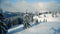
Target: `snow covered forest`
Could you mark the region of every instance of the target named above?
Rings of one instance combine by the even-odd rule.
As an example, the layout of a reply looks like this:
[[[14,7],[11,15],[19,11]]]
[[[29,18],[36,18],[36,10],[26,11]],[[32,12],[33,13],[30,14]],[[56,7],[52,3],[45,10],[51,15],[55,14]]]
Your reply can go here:
[[[30,22],[30,24],[32,27],[25,29],[23,29],[24,25],[22,24],[17,27],[13,28],[8,30],[9,34],[60,34],[60,15],[59,17],[60,14],[57,13],[56,16],[55,14],[53,18],[52,14],[48,14],[37,15],[33,16],[33,20],[35,21],[32,22]],[[36,20],[38,20],[38,24],[36,21]],[[45,17],[43,16],[45,15]]]
[[[18,13],[7,12],[3,12],[4,20],[2,21],[3,25],[5,22],[6,25],[4,25],[3,29],[6,28],[7,25],[7,29],[9,29],[7,30],[7,34],[60,34],[60,13],[56,12],[43,12],[38,14],[32,13],[27,13],[29,12],[24,13],[20,13],[16,12]],[[4,30],[1,31],[5,31],[6,29]],[[1,9],[0,11],[2,11]],[[7,17],[7,15],[8,15],[8,16]],[[10,15],[10,16],[9,17],[9,15]],[[2,17],[1,16],[1,18],[2,18]],[[3,22],[4,22],[4,23],[3,24]]]
[[[60,0],[0,0],[0,34],[60,34]]]

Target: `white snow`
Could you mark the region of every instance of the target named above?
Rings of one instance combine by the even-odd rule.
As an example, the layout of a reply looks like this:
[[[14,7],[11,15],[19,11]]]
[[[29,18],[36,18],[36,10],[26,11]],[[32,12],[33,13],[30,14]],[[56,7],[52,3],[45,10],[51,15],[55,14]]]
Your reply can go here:
[[[60,28],[60,23],[58,22],[47,22],[49,23],[45,22],[47,23],[42,23],[31,28],[29,28],[20,32],[14,33],[15,34],[54,34],[54,29],[53,31],[52,27],[56,29]]]
[[[52,17],[52,14],[41,14],[43,15],[35,16],[33,18],[35,21],[37,18],[39,23],[40,21],[43,22],[45,20],[47,20],[47,22],[55,22],[53,21],[57,22],[56,21],[58,22],[60,19],[60,15],[59,17],[60,14],[57,14],[58,17]],[[43,16],[46,15],[46,17]]]
[[[60,34],[60,31],[58,32],[55,31],[55,30],[58,30],[60,28],[60,16],[59,17],[54,17],[54,18],[50,16],[51,14],[46,16],[50,16],[50,17],[45,17],[45,18],[43,17],[43,18],[40,18],[38,16],[34,16],[34,19],[38,19],[40,21],[41,20],[47,19],[48,21],[47,22],[40,22],[38,25],[33,26],[33,27],[23,30],[20,31],[20,28],[23,27],[23,25],[20,25],[17,27],[8,30],[8,33],[10,33],[10,34],[54,34],[55,33],[55,34]],[[55,30],[51,29],[54,28]],[[17,31],[14,30],[17,30]],[[12,31],[12,32],[11,32]],[[15,31],[15,32],[14,31]],[[18,31],[18,32],[17,32]]]

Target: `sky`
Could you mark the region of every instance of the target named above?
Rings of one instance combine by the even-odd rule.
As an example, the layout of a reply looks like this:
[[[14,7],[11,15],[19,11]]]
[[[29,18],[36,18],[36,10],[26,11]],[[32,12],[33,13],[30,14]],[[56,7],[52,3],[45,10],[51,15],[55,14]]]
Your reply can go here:
[[[51,11],[56,11],[60,12],[60,0],[0,0],[0,4],[1,4],[0,8],[1,8],[5,11],[18,12],[26,12],[26,8],[27,10],[27,12],[37,12],[38,10],[38,12],[50,10]]]

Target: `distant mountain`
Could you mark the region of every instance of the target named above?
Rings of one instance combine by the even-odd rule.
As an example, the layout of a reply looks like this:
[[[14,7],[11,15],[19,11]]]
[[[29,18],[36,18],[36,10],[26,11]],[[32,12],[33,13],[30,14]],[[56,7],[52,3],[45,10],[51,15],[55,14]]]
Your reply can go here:
[[[25,14],[21,12],[11,12],[5,11],[4,13],[3,11],[4,18],[12,17],[15,16],[23,16]]]
[[[6,18],[14,16],[18,16],[17,15],[16,13],[9,12],[7,11],[3,13],[5,19]]]

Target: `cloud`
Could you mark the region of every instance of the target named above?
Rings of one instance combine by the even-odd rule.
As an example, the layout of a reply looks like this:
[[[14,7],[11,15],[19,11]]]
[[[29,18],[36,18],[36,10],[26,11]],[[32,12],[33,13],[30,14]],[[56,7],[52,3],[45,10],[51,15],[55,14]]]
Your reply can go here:
[[[60,12],[59,8],[60,10],[60,4],[55,2],[43,3],[45,2],[40,2],[35,5],[36,6],[37,4],[38,9],[41,10],[46,10],[55,11]]]
[[[10,2],[6,0],[5,2],[1,4],[3,6],[1,6],[5,12],[6,11],[17,12],[26,12],[26,8],[27,10],[27,12],[31,12],[35,9],[34,6],[33,8],[31,4],[26,2],[25,0],[21,1],[19,0],[15,3],[13,4]]]
[[[6,1],[2,3],[1,8],[2,6],[3,10],[7,11],[16,12],[26,12],[26,8],[27,10],[27,12],[37,12],[38,11],[39,12],[41,10],[47,10],[56,11],[60,12],[60,4],[56,2],[47,2],[49,3],[43,2],[31,3],[30,3],[25,0],[18,0],[14,3],[11,3],[10,0],[6,0]]]

